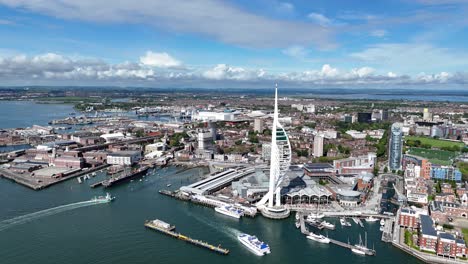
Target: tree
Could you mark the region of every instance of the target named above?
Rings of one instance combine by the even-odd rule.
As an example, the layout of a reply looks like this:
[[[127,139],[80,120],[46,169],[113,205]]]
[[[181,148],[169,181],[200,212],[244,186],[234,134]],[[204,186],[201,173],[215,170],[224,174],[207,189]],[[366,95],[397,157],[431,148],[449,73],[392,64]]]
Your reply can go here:
[[[388,167],[386,165],[384,168],[384,173],[388,173]]]

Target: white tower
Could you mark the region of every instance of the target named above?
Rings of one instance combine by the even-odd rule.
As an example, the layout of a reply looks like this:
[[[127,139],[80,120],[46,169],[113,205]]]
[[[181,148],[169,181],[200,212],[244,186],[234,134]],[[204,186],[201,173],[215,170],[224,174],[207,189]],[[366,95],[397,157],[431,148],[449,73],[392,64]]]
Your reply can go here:
[[[258,204],[261,208],[262,214],[267,217],[279,219],[280,218],[284,218],[289,216],[289,210],[285,208],[281,205],[281,184],[288,169],[291,163],[291,149],[289,140],[286,132],[278,120],[277,84],[275,90],[275,95],[274,112],[272,128],[271,155],[270,164],[269,187],[269,191],[261,200]],[[268,205],[264,206],[267,201],[268,201]]]

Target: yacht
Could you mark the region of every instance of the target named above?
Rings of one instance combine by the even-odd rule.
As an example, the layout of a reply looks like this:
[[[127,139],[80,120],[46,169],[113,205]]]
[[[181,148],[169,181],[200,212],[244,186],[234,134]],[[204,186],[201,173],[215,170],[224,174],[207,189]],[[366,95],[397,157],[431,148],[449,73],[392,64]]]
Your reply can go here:
[[[353,217],[352,219],[356,225],[357,224],[359,223],[359,219],[355,217]]]
[[[301,222],[297,221],[295,223],[296,228],[300,228],[300,223]]]
[[[330,243],[330,239],[320,234],[316,234],[312,232],[310,232],[308,236],[307,237],[307,238],[315,241],[320,243],[324,243],[326,244]]]
[[[366,254],[363,250],[355,248],[352,248],[351,251],[356,254],[360,255],[364,255]]]
[[[307,216],[308,221],[310,219],[320,219],[325,217],[326,216],[322,213],[318,213],[319,212],[315,213],[311,213],[308,215]]]
[[[171,184],[167,184],[166,187],[171,187],[173,185]]]
[[[385,225],[385,220],[382,218],[380,221],[380,225],[383,226]]]
[[[335,225],[331,223],[326,221],[322,221],[321,224],[323,227],[328,229],[333,230],[335,229]]]
[[[243,211],[232,206],[228,205],[225,206],[215,207],[215,211],[222,214],[235,218],[239,219],[242,215],[243,217]]]
[[[378,218],[374,218],[373,216],[368,216],[370,217],[365,218],[366,222],[374,222],[379,221]]]
[[[257,237],[246,234],[241,234],[239,235],[238,236],[238,240],[251,251],[257,255],[261,256],[271,253],[269,245],[259,240]]]
[[[340,217],[340,223],[342,227],[349,226],[351,226],[351,222],[350,224],[346,219],[347,218],[342,217],[341,219]]]
[[[383,224],[382,227],[381,225],[379,229],[382,233],[384,231],[385,227]]]

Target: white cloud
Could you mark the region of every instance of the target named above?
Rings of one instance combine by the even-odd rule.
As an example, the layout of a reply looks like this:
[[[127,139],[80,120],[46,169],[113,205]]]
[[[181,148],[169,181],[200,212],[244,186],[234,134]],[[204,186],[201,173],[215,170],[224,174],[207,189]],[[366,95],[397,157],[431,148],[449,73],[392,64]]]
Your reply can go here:
[[[374,30],[370,32],[370,35],[376,37],[384,37],[389,33],[385,30],[381,29],[376,29],[378,30]]]
[[[282,50],[282,53],[291,57],[297,58],[299,59],[303,59],[309,54],[309,50],[308,50],[302,46],[294,45],[295,46],[291,46],[286,49]]]
[[[408,75],[398,75],[392,72],[379,75],[375,69],[367,66],[348,70],[336,68],[326,63],[318,69],[312,69],[296,72],[271,73],[263,69],[251,69],[223,64],[219,64],[207,69],[158,68],[138,62],[126,62],[115,64],[111,64],[95,59],[76,59],[53,53],[48,53],[34,56],[18,55],[0,58],[0,78],[3,84],[19,85],[24,84],[48,84],[79,85],[88,84],[92,85],[113,84],[130,86],[134,85],[166,87],[218,87],[224,85],[232,87],[244,86],[253,87],[266,87],[275,82],[281,82],[288,87],[308,87],[325,86],[342,87],[357,86],[361,87],[423,85],[468,85],[468,73],[452,73],[445,71],[438,73],[420,73],[412,77]]]
[[[282,48],[292,45],[314,45],[323,48],[334,44],[330,40],[331,30],[310,23],[275,19],[254,14],[229,3],[215,0],[199,0],[195,1],[179,0],[160,0],[156,1],[144,0],[98,0],[0,0],[0,4],[13,8],[23,9],[64,19],[82,20],[112,23],[139,23],[151,25],[169,32],[188,33],[206,36],[222,42],[241,46],[256,47],[276,47]]]
[[[307,17],[311,20],[318,24],[322,26],[328,26],[332,24],[333,20],[329,18],[322,14],[313,12],[311,13],[309,13]]]
[[[288,2],[281,2],[277,4],[277,7],[278,11],[286,13],[290,13],[294,12],[295,8],[293,4]]]
[[[255,70],[249,70],[239,67],[234,67],[224,64],[219,64],[214,67],[202,73],[202,76],[208,79],[217,80],[232,80],[243,81],[261,79],[265,77],[267,73],[263,69]]]
[[[427,72],[431,72],[438,71],[440,68],[455,71],[461,67],[466,67],[468,64],[468,54],[463,52],[459,52],[444,48],[440,48],[429,44],[413,43],[387,43],[385,44],[380,44],[372,45],[361,51],[350,54],[350,57],[364,62],[373,66],[377,66],[378,68],[397,69],[402,72],[413,73],[424,71]]]
[[[160,53],[156,53],[148,50],[144,56],[140,57],[140,61],[143,65],[155,67],[166,68],[172,68],[181,67],[182,63],[171,56],[167,53],[164,52]]]

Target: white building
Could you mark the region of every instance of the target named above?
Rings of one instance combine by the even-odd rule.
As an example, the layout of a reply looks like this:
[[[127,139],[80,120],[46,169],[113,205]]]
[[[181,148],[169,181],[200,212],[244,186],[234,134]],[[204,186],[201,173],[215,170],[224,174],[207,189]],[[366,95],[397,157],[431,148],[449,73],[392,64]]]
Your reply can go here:
[[[313,149],[313,153],[314,157],[322,157],[323,155],[323,146],[324,136],[321,134],[317,134],[314,138]]]
[[[113,165],[132,165],[142,159],[140,151],[119,151],[117,152],[109,153],[107,156],[107,163]]]
[[[308,113],[315,113],[315,105],[311,104],[311,105],[304,106],[305,111]]]
[[[365,139],[367,135],[367,133],[354,130],[350,130],[346,131],[346,134],[350,135],[352,138],[357,139]]]
[[[254,131],[257,132],[262,133],[263,131],[263,119],[257,118],[254,121]]]
[[[150,144],[145,146],[145,153],[148,153],[156,151],[163,151],[167,150],[167,144],[164,142],[156,142],[158,143]]]
[[[204,111],[200,111],[192,117],[194,120],[207,121],[233,121],[235,118],[234,113],[230,112],[220,112]]]
[[[199,132],[198,133],[198,149],[201,150],[211,150],[213,146],[213,136],[211,132],[209,131],[201,131]]]

